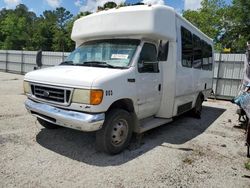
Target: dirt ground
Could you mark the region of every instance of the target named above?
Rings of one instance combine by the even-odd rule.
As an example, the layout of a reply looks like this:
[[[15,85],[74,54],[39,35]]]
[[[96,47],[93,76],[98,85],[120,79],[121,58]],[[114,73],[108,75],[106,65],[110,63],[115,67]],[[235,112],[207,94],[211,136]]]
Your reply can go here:
[[[229,102],[210,100],[204,103],[201,119],[194,119],[185,115],[178,118],[172,123],[147,132],[143,137],[139,148],[131,147],[118,155],[111,156],[95,151],[95,133],[86,133],[65,128],[54,130],[48,130],[41,127],[33,116],[27,113],[23,105],[25,98],[22,89],[22,80],[24,76],[0,72],[0,187],[115,187],[119,188],[128,187],[227,187],[250,187],[250,179],[245,176],[250,176],[250,171],[246,170],[243,163],[247,162],[244,130],[234,127],[240,124],[236,121],[238,117],[235,113],[236,106]]]

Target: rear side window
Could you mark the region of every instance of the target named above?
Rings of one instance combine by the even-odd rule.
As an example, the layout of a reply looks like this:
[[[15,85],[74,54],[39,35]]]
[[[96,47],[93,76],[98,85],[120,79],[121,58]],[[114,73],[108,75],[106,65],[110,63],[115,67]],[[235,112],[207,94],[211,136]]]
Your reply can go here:
[[[192,67],[193,57],[193,40],[192,33],[188,30],[183,27],[181,27],[181,31],[182,47],[182,65],[185,67]]]
[[[208,51],[209,55],[209,69],[211,72],[212,68],[213,59],[212,56],[212,46],[210,45],[208,45],[208,49],[209,53]]]
[[[212,46],[208,44],[204,41],[202,43],[202,56],[203,60],[202,69],[205,70],[212,70]]]

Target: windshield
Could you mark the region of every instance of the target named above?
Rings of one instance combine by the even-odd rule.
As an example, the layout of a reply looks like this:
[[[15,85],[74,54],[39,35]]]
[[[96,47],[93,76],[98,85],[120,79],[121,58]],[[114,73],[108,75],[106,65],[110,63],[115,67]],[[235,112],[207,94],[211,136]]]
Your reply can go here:
[[[61,63],[61,65],[69,65],[90,66],[102,67],[115,68],[123,68],[128,67],[133,56],[136,50],[136,49],[140,42],[139,40],[131,39],[113,39],[111,40],[104,40],[92,41],[84,43],[80,46],[67,57],[66,61]]]

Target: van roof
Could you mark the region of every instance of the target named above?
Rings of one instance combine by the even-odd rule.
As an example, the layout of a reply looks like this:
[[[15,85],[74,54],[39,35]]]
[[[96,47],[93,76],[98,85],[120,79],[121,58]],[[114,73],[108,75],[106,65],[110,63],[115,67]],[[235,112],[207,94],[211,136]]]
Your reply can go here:
[[[175,12],[176,11],[171,7],[163,5],[137,5],[135,6],[129,6],[116,8],[105,10],[98,12],[92,14],[81,18],[75,21],[72,31],[71,38],[76,42],[77,46],[81,44],[84,41],[91,39],[114,38],[120,37],[141,38],[149,38],[155,40],[164,39],[172,41],[176,41],[177,36],[176,31],[176,17],[182,18],[183,21],[191,24]],[[199,30],[193,26],[198,32]]]

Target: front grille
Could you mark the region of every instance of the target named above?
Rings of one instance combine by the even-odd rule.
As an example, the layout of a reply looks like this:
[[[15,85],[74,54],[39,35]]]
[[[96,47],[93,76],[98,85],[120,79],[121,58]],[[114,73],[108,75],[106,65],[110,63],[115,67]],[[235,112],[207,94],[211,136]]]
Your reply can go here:
[[[70,89],[66,89],[58,87],[48,86],[33,84],[31,84],[31,87],[32,93],[37,99],[41,99],[45,101],[57,103],[62,104],[69,104],[70,100],[71,91]]]

